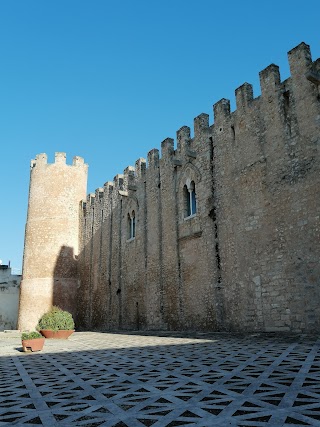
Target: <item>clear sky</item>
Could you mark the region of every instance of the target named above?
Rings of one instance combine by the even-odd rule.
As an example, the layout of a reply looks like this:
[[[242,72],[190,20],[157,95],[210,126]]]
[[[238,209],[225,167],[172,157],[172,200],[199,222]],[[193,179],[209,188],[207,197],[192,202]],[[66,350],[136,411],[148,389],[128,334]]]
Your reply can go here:
[[[0,83],[1,200],[0,257],[6,264],[10,259],[12,268],[21,269],[28,196],[30,161],[39,153],[46,152],[51,163],[56,151],[66,152],[69,165],[75,155],[82,156],[89,165],[88,192],[92,192],[141,157],[146,158],[149,150],[160,147],[161,141],[168,137],[175,138],[176,132],[183,125],[193,127],[193,118],[203,112],[209,114],[213,123],[212,105],[222,98],[229,98],[233,110],[235,105],[234,90],[245,82],[254,84],[254,96],[260,95],[259,72],[273,62],[279,65],[282,81],[290,76],[286,53],[303,41],[311,46],[313,60],[320,58],[320,1],[274,0],[263,1],[165,0],[86,0],[1,0],[0,5]]]

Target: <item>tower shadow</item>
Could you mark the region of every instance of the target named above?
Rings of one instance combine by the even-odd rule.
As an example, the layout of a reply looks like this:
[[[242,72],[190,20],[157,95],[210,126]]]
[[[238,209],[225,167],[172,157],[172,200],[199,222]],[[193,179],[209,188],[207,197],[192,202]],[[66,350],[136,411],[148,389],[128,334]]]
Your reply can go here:
[[[75,318],[76,315],[76,310],[77,286],[78,282],[77,275],[77,258],[74,254],[74,248],[67,246],[62,246],[59,252],[55,266],[53,276],[53,288],[52,301],[53,305],[59,306],[61,309],[69,311]]]

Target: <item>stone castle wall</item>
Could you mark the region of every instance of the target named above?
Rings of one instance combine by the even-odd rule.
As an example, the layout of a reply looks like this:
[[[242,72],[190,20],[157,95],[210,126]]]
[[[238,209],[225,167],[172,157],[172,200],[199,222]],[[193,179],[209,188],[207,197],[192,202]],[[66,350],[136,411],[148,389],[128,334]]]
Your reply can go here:
[[[208,114],[200,114],[194,121],[193,135],[186,125],[177,132],[176,147],[173,138],[162,141],[160,154],[156,148],[150,151],[146,160],[140,158],[130,167],[81,202],[79,229],[80,234],[78,263],[76,317],[76,328],[119,329],[222,330],[251,331],[313,331],[319,329],[320,317],[320,190],[319,157],[320,137],[320,60],[312,62],[309,46],[302,43],[288,53],[291,77],[281,82],[278,66],[272,64],[260,73],[261,96],[254,98],[251,85],[246,83],[236,90],[236,110],[230,113],[230,101],[223,99],[214,105],[214,123],[210,124]]]
[[[85,327],[151,329],[156,328],[214,330],[218,329],[237,330],[291,331],[314,330],[319,327],[320,313],[319,215],[320,211],[319,183],[320,105],[320,60],[312,62],[309,46],[303,43],[288,53],[291,77],[281,83],[278,66],[272,64],[260,73],[261,95],[253,100],[252,86],[246,83],[236,90],[236,111],[230,113],[230,102],[224,99],[214,105],[214,124],[210,126],[208,114],[202,114],[194,120],[194,136],[190,137],[190,128],[182,127],[177,133],[177,148],[171,138],[161,143],[161,154],[155,149],[148,153],[147,163],[141,159],[94,194],[90,194],[83,206],[81,251],[79,260],[81,285],[78,304],[79,324]],[[195,183],[197,214],[186,218],[183,186],[190,181]],[[128,239],[128,216],[133,210],[136,218],[136,234],[134,239]]]

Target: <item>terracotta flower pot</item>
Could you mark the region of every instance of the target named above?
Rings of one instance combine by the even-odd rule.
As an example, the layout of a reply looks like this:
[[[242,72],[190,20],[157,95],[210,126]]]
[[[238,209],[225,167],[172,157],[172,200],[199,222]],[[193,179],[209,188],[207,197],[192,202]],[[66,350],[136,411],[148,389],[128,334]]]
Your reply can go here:
[[[52,339],[66,339],[76,330],[60,330],[56,331],[50,330],[40,330],[40,332],[45,338]]]
[[[22,340],[22,345],[24,353],[25,352],[30,351],[34,352],[35,351],[39,351],[43,349],[45,338],[32,338],[34,339],[30,339]]]

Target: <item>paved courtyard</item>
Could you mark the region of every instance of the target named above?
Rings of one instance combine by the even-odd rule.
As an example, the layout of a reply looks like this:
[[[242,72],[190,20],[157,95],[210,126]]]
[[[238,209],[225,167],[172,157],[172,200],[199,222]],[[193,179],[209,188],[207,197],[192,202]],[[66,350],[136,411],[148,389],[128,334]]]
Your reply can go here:
[[[320,426],[320,337],[313,335],[250,334],[246,335],[157,333],[143,335],[136,332],[116,334],[89,332],[76,332],[67,340],[46,340],[44,350],[36,353],[23,353],[19,335],[12,333],[0,333],[0,426],[66,426],[144,427],[205,426]]]

